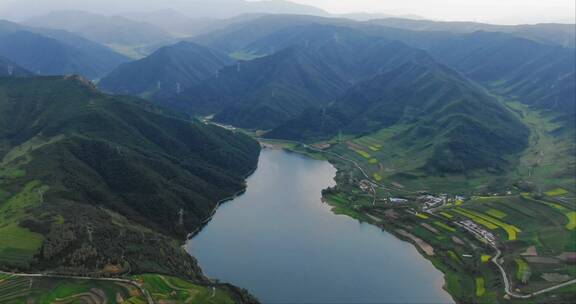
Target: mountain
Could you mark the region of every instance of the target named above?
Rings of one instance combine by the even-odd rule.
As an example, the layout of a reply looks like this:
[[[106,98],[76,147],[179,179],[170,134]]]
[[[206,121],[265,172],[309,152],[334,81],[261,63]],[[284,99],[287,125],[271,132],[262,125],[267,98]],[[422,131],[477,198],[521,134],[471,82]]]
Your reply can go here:
[[[7,58],[20,66],[37,74],[46,75],[80,74],[93,79],[98,78],[109,72],[120,64],[128,61],[128,59],[106,47],[64,31],[43,29],[24,26],[14,23],[0,20],[0,55]]]
[[[358,12],[351,13],[339,14],[337,17],[350,19],[358,21],[368,21],[378,19],[396,18],[409,19],[421,20],[426,19],[420,16],[412,14],[404,14],[400,15],[391,13],[378,13]]]
[[[119,94],[136,95],[147,97],[158,97],[170,95],[187,89],[215,75],[224,66],[234,64],[230,58],[216,51],[188,42],[182,42],[171,46],[163,47],[151,55],[143,59],[121,65],[100,81],[99,87],[106,91]]]
[[[526,104],[534,106],[539,109],[556,112],[563,116],[562,120],[574,122],[576,114],[576,83],[574,79],[576,72],[576,54],[575,49],[539,43],[532,40],[516,37],[502,33],[477,32],[473,34],[465,35],[448,41],[444,44],[439,44],[428,51],[439,61],[446,64],[470,78],[482,83],[491,89],[511,99],[517,99]]]
[[[33,74],[32,73],[20,67],[9,60],[4,58],[0,57],[0,77],[19,77],[30,76]]]
[[[201,33],[205,33],[217,28],[226,26],[226,19],[221,19],[205,17],[199,18],[191,18],[179,12],[172,9],[165,9],[161,10],[148,12],[139,12],[123,13],[121,16],[128,19],[140,22],[144,22],[152,24],[160,28],[176,37],[190,37],[195,36]],[[220,23],[224,23],[224,25],[220,25]]]
[[[378,20],[372,20],[368,23],[416,31],[436,31],[466,34],[480,31],[508,33],[518,37],[528,39],[547,44],[573,48],[576,47],[576,27],[572,24],[551,24],[519,25],[497,25],[472,22],[446,22],[400,18],[387,18]]]
[[[170,9],[165,9],[156,11],[136,13],[138,12],[124,13],[121,16],[131,20],[153,24],[176,37],[187,38],[193,37],[213,31],[225,28],[232,24],[244,22],[261,17],[264,14],[254,13],[249,13],[223,19],[205,16],[201,17],[192,18],[180,12]]]
[[[176,96],[164,101],[189,112],[204,114],[216,114],[214,120],[246,128],[267,129],[274,128],[283,122],[294,118],[309,108],[320,108],[331,102],[356,82],[377,74],[380,70],[400,65],[421,55],[421,51],[410,48],[403,44],[370,37],[352,29],[320,25],[312,25],[292,28],[263,38],[248,46],[245,51],[260,54],[271,53],[266,57],[239,63],[235,66],[224,69],[216,76]]]
[[[475,170],[486,170],[494,172],[503,172],[510,164],[507,157],[520,152],[526,147],[529,133],[527,128],[509,111],[495,99],[486,94],[484,90],[452,70],[437,63],[429,57],[421,56],[414,60],[355,85],[328,107],[305,113],[300,117],[276,128],[264,136],[271,138],[314,141],[331,138],[339,134],[359,136],[389,129],[396,131],[395,135],[385,142],[387,149],[404,151],[404,157],[412,159],[421,158],[425,160],[422,169],[435,174],[460,173],[469,173]]]
[[[164,100],[173,106],[194,114],[210,114],[217,113],[216,120],[242,127],[255,128],[271,128],[282,121],[299,114],[304,110],[312,106],[325,104],[338,95],[347,86],[346,82],[327,65],[320,60],[316,55],[297,48],[291,48],[267,57],[225,68],[216,76],[184,92],[178,96]]]
[[[203,18],[207,17],[221,19],[229,18],[243,14],[252,13],[283,14],[295,14],[328,15],[328,13],[315,7],[281,0],[253,1],[239,0],[170,0],[158,1],[124,0],[120,2],[113,0],[102,0],[97,2],[87,1],[47,0],[42,1],[42,5],[38,5],[36,0],[17,0],[5,5],[3,15],[13,20],[21,20],[59,10],[72,10],[87,11],[107,15],[117,15],[132,12],[140,13],[163,10],[168,7],[191,18]]]
[[[185,120],[151,104],[135,98],[108,96],[95,89],[89,82],[78,77],[36,77],[32,78],[0,78],[0,201],[0,235],[18,235],[18,240],[0,238],[0,268],[27,271],[49,271],[77,275],[109,275],[106,269],[117,268],[119,272],[172,274],[188,278],[201,278],[201,273],[194,261],[179,245],[189,232],[199,228],[211,215],[218,202],[245,188],[244,178],[255,169],[260,149],[258,143],[246,136],[195,121]]]
[[[254,19],[244,20],[233,23],[222,29],[213,31],[193,38],[194,42],[219,50],[223,52],[232,53],[240,51],[256,41],[283,30],[299,26],[326,25],[349,25],[355,23],[352,20],[305,15],[265,15]]]
[[[133,21],[123,17],[117,16],[107,16],[79,11],[54,11],[47,14],[29,19],[24,23],[30,26],[44,28],[65,30],[79,35],[89,40],[103,44],[110,45],[117,45],[136,46],[152,44],[164,41],[168,41],[172,37],[167,32],[153,25],[143,22]]]

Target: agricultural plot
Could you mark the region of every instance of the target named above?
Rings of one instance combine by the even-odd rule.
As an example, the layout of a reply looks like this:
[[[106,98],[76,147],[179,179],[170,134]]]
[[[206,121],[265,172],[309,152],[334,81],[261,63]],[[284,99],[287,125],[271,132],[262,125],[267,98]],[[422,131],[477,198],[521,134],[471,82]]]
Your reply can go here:
[[[136,280],[142,282],[145,289],[149,291],[152,296],[157,302],[174,303],[195,303],[218,304],[233,304],[234,302],[226,292],[216,288],[199,286],[174,277],[159,275],[140,275],[133,278]]]
[[[568,194],[568,191],[562,188],[558,188],[551,190],[544,193],[548,196],[555,197],[564,195]]]
[[[534,199],[527,194],[511,197],[496,197],[474,200],[459,207],[452,208],[450,212],[471,220],[495,232],[506,232],[501,240],[504,250],[504,265],[516,285],[521,291],[532,292],[557,284],[560,279],[567,280],[576,278],[576,269],[572,266],[562,257],[576,251],[575,241],[576,235],[574,230],[569,230],[570,221],[566,216],[572,211],[567,206],[551,202]],[[489,256],[482,256],[480,261],[485,262],[489,261]]]
[[[517,239],[518,235],[521,231],[518,227],[508,224],[486,214],[470,210],[464,208],[458,207],[454,211],[464,216],[469,218],[478,223],[488,228],[493,230],[499,228],[503,229],[506,233],[509,241],[513,241]]]
[[[483,296],[486,292],[485,286],[485,282],[484,278],[478,277],[480,278],[476,278],[476,296],[479,297]]]
[[[572,211],[569,209],[561,205],[554,203],[547,203],[547,205],[559,211],[564,214],[567,218],[568,222],[565,226],[567,230],[572,230],[576,229],[576,212]]]
[[[20,300],[27,297],[30,293],[30,281],[29,279],[10,276],[8,275],[0,275],[0,303],[16,303],[16,301]]]
[[[528,264],[524,259],[520,258],[516,258],[515,261],[517,266],[516,279],[521,282],[527,282],[529,279],[531,274],[529,265]]]
[[[45,303],[58,304],[81,303],[129,303],[133,300],[135,304],[139,300],[145,301],[138,288],[132,285],[125,283],[107,281],[89,280],[55,279],[53,278],[26,278],[29,282],[29,287],[33,287],[27,295],[14,303]]]

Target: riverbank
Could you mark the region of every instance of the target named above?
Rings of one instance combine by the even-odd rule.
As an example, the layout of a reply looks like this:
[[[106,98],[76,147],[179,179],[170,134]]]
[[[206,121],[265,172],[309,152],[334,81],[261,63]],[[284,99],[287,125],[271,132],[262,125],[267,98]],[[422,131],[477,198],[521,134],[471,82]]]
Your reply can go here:
[[[462,221],[461,206],[464,202],[454,201],[421,214],[421,205],[413,203],[390,203],[392,188],[383,187],[363,170],[358,170],[358,163],[340,155],[307,145],[297,145],[291,143],[286,148],[295,152],[321,153],[339,169],[338,185],[324,192],[325,199],[334,209],[335,213],[348,215],[361,221],[373,224],[403,240],[412,243],[424,257],[431,261],[445,276],[445,289],[451,294],[455,301],[463,303],[477,302],[499,303],[503,302],[524,303],[552,303],[556,301],[565,301],[575,289],[574,280],[557,283],[547,282],[539,283],[541,287],[535,289],[518,281],[521,277],[513,267],[520,260],[511,253],[506,241],[511,236],[502,230],[503,235],[498,231],[496,235],[505,239],[498,243],[508,252],[500,258],[498,246],[493,248],[484,238],[476,238],[466,231],[459,228],[456,221]],[[498,216],[507,216],[504,212],[497,211],[498,205],[512,206],[521,199],[528,209],[543,208],[525,199],[524,194],[519,198],[515,195],[472,198],[464,207],[480,208]],[[423,196],[414,192],[412,196],[405,189],[401,189],[400,196],[414,201]],[[561,261],[556,261],[560,268],[554,271],[570,271],[569,266]],[[556,229],[563,234],[564,226],[560,217]],[[516,227],[491,219],[501,227]],[[418,235],[418,237],[407,237],[407,233],[396,233],[405,230],[412,231],[409,236]],[[541,203],[551,205],[564,204],[562,200],[555,202]],[[538,272],[545,276],[546,267]],[[534,239],[529,234],[522,239]],[[518,220],[515,214],[511,214],[511,219]],[[420,246],[422,238],[426,246]],[[367,185],[377,187],[376,191]],[[322,146],[330,149],[330,144]],[[572,207],[559,207],[568,210]],[[549,208],[546,213],[551,217]],[[522,293],[519,288],[527,289]],[[430,249],[435,249],[433,256]],[[562,277],[570,278],[569,274]]]
[[[335,215],[327,204],[322,203],[322,190],[335,186],[336,169],[326,161],[320,161],[295,153],[289,153],[276,149],[264,148],[258,171],[248,179],[248,190],[233,202],[222,205],[212,220],[188,245],[188,252],[196,257],[207,275],[246,288],[264,302],[301,303],[413,303],[450,303],[450,298],[442,289],[442,276],[427,260],[421,259],[415,248],[370,224],[358,225],[357,221],[349,217]],[[419,285],[416,289],[409,287]]]

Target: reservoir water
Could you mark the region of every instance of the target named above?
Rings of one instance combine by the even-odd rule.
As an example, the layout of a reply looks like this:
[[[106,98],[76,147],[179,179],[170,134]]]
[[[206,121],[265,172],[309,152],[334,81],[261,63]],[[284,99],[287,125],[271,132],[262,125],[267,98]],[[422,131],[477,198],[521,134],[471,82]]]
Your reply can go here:
[[[248,187],[245,194],[221,206],[211,222],[186,245],[188,252],[197,258],[206,275],[247,289],[264,303],[453,303],[451,297],[442,289],[443,281],[442,274],[423,258],[411,244],[402,241],[374,226],[360,223],[354,219],[332,213],[329,206],[321,202],[321,190],[334,185],[335,169],[331,164],[280,150],[264,149],[261,155],[258,169],[248,180]]]

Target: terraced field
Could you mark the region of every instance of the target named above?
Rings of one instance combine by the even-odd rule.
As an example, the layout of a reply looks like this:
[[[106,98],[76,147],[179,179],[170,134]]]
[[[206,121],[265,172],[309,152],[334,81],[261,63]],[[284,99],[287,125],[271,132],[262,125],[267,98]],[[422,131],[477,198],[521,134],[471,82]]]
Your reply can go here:
[[[0,303],[15,303],[16,301],[27,297],[30,293],[31,282],[30,279],[15,277],[7,275],[0,274]]]
[[[218,304],[232,304],[235,302],[224,291],[214,288],[204,287],[192,284],[183,280],[174,277],[159,275],[142,275],[133,277],[135,280],[141,282],[144,288],[149,291],[156,302],[168,304],[170,303],[179,304],[193,303]]]
[[[127,283],[110,281],[61,279],[32,277],[22,277],[0,274],[0,303],[7,304],[35,303],[40,304],[114,304],[118,303],[133,304],[148,304],[146,298],[136,286]],[[180,279],[168,276],[150,274],[132,277],[136,281],[141,282],[143,286],[152,296],[156,303],[172,304],[190,303],[225,304],[234,302],[226,292],[220,289],[199,286]]]

